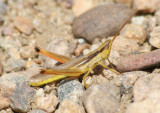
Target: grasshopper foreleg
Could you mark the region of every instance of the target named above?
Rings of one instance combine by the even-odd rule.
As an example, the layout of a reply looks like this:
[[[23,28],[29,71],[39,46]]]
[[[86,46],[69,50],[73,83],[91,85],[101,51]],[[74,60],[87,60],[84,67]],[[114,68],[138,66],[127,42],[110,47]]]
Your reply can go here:
[[[85,88],[87,89],[86,78],[91,72],[93,70],[91,69],[83,76],[83,80]]]
[[[112,69],[111,69],[105,65],[101,62],[98,63],[98,64],[107,69],[118,75],[120,74],[120,73]]]
[[[114,69],[115,68],[108,58],[107,59],[108,61],[110,66]]]

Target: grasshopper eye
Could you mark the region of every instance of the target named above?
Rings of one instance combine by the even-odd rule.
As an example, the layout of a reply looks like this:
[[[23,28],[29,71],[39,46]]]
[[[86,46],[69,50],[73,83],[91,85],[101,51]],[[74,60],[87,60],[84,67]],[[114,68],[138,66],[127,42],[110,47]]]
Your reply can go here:
[[[110,44],[110,41],[107,43],[106,44],[104,47],[106,49],[108,49]]]

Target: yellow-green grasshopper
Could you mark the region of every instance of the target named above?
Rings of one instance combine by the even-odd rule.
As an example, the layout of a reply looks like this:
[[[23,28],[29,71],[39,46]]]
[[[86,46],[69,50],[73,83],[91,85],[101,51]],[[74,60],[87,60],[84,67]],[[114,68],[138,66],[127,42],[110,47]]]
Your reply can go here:
[[[110,54],[112,44],[115,39],[119,33],[122,29],[135,14],[138,11],[135,11],[122,26],[120,29],[113,38],[112,40],[108,40],[103,43],[102,45],[92,52],[86,55],[73,59],[71,59],[71,58],[47,51],[38,47],[35,47],[36,52],[37,52],[44,55],[54,59],[64,64],[62,64],[52,69],[43,69],[39,72],[45,76],[38,75],[40,76],[37,76],[38,80],[32,80],[30,83],[30,85],[35,86],[39,86],[56,81],[61,79],[70,78],[70,79],[77,78],[81,75],[84,74],[83,78],[84,86],[87,87],[86,82],[85,83],[86,78],[94,68],[98,65],[100,65],[105,68],[110,70],[115,73],[117,74],[119,73],[103,64],[103,61],[107,59],[109,62],[110,63],[109,59],[108,58]]]

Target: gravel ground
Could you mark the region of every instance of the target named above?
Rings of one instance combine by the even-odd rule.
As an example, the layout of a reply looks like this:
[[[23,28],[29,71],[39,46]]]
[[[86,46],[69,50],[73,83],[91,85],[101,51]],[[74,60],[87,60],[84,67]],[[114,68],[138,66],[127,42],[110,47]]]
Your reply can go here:
[[[160,62],[159,58],[160,50],[160,0],[16,0],[0,0],[0,83],[0,113],[136,113],[156,113],[160,112],[160,97],[159,93],[160,75]],[[109,65],[109,63],[106,59],[103,63],[120,73],[116,75],[113,71],[107,70],[100,66],[97,66],[91,73],[86,80],[87,88],[84,87],[81,76],[72,80],[68,79],[61,80],[36,87],[29,85],[31,81],[35,82],[52,76],[53,75],[40,74],[40,70],[43,68],[51,69],[62,64],[55,60],[39,54],[35,51],[35,47],[39,47],[48,51],[69,57],[68,61],[85,55],[96,49],[104,42],[109,39],[112,39],[121,26],[125,22],[136,8],[138,11],[121,31],[113,43],[110,53],[109,59],[113,66]]]

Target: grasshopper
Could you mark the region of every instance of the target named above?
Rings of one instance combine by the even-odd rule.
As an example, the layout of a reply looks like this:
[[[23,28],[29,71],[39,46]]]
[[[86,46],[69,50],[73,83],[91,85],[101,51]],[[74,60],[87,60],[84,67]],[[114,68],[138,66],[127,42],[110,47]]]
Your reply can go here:
[[[39,86],[56,81],[58,80],[67,78],[72,79],[78,78],[80,75],[84,74],[83,78],[84,86],[87,87],[86,81],[85,83],[86,78],[97,65],[100,65],[105,68],[108,69],[117,74],[119,74],[119,73],[103,64],[103,61],[107,59],[110,64],[112,64],[111,63],[108,58],[109,57],[112,45],[113,42],[122,29],[135,14],[138,11],[136,10],[127,20],[122,26],[113,38],[112,40],[108,40],[106,41],[96,49],[92,52],[86,55],[73,59],[70,58],[65,56],[50,52],[38,47],[35,47],[35,51],[43,55],[47,56],[60,62],[64,64],[62,64],[58,66],[56,66],[52,69],[42,69],[37,77],[39,79],[30,81],[30,85],[35,86]],[[45,76],[42,76],[43,75]]]

